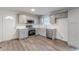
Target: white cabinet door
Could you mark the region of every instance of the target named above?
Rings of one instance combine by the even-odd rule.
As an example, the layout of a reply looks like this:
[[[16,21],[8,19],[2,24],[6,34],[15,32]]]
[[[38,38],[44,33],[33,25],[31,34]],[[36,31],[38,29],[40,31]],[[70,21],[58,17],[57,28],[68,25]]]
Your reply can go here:
[[[57,23],[57,27],[56,38],[59,39],[63,40],[64,41],[68,41],[68,18],[61,18],[56,20],[58,21],[55,23]]]
[[[40,35],[45,36],[46,36],[46,29],[44,28],[39,28],[38,31]]]
[[[68,29],[69,31],[68,32],[68,36],[69,38],[68,43],[73,46],[78,47],[78,41],[79,43],[78,34],[78,30],[79,32],[78,28],[78,24],[76,24],[72,23],[74,24],[70,23],[69,23],[68,27],[69,25]]]
[[[39,28],[36,28],[36,35],[39,35]]]
[[[26,23],[27,17],[26,15],[19,15],[19,24],[23,24]]]
[[[19,24],[23,24],[24,23],[23,16],[21,15],[19,15]]]
[[[27,38],[28,36],[28,29],[20,29],[19,32],[19,39]]]
[[[70,20],[67,20],[71,23],[79,23],[79,8],[77,9],[75,9],[69,10],[68,15],[68,19]]]
[[[1,37],[3,37],[2,34],[2,29],[3,31],[2,27],[2,23],[3,21],[2,20],[2,16],[0,16],[0,40],[1,42],[3,38]]]

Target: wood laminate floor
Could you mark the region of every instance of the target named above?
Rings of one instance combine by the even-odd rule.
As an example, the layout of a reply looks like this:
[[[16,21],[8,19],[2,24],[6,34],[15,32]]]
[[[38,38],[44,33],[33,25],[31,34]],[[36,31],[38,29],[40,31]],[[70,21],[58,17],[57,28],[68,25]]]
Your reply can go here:
[[[70,47],[64,42],[59,40],[51,40],[41,36],[32,36],[26,39],[14,40],[13,40],[2,42],[0,44],[0,51],[72,51],[76,49],[72,47]]]

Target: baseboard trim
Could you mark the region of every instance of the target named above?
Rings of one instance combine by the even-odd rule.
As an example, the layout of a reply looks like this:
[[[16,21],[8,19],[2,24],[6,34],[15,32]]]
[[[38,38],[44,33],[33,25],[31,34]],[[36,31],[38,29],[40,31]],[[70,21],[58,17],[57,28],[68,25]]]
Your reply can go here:
[[[57,40],[61,41],[67,44],[68,46],[68,42],[60,39],[54,39]]]
[[[78,48],[74,46],[69,44],[67,41],[64,41],[60,39],[56,39],[54,40],[59,40],[65,43],[70,47],[75,48],[73,49],[78,49]]]
[[[68,46],[73,47],[71,48],[79,49],[79,48],[68,43]]]
[[[19,40],[19,38],[13,38],[15,39],[11,39],[0,41],[0,43],[13,40]]]

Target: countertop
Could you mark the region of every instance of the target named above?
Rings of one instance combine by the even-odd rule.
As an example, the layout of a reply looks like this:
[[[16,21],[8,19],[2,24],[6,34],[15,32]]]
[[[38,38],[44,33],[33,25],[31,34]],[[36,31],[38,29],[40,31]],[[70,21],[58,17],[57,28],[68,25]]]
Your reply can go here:
[[[33,25],[33,28],[40,28],[51,29],[56,29],[56,26],[54,25],[45,25],[47,26],[43,25]],[[16,29],[29,29],[25,27],[27,26],[23,25],[20,25],[16,26]]]

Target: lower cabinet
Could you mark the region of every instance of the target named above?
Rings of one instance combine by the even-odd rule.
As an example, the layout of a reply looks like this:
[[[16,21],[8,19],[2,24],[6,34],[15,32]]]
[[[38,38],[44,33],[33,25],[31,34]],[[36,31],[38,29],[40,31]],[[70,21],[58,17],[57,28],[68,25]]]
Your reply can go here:
[[[44,28],[38,28],[34,29],[36,30],[36,35],[46,36],[46,29]]]
[[[19,29],[19,39],[27,38],[28,36],[28,29]]]
[[[39,35],[44,36],[48,38],[54,40],[52,39],[56,39],[56,29],[51,29],[41,28],[37,28],[36,31],[36,35]]]
[[[56,29],[46,29],[46,37],[51,39],[55,39],[56,37]]]

